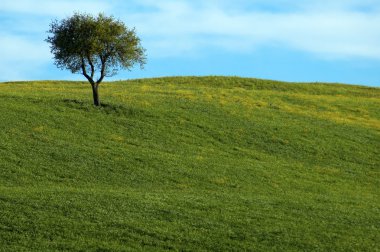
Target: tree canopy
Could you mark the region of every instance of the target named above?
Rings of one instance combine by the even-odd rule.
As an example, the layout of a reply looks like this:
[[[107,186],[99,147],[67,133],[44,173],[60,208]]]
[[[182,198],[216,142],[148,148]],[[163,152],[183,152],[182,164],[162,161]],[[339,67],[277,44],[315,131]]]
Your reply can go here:
[[[83,74],[92,86],[95,105],[100,105],[98,94],[98,87],[105,77],[109,77],[114,75],[121,69],[131,70],[138,63],[142,69],[146,62],[145,49],[141,46],[140,39],[136,34],[135,29],[130,29],[122,22],[116,19],[112,16],[107,16],[100,14],[95,17],[88,14],[75,13],[73,16],[59,21],[55,19],[50,25],[49,35],[46,40],[50,45],[51,51],[54,56],[55,65],[62,69],[67,69],[74,73],[78,73]]]

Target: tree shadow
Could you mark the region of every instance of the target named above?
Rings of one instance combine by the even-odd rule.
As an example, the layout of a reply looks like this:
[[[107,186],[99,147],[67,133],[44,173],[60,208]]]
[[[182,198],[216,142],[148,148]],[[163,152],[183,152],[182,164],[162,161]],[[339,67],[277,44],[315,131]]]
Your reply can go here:
[[[89,111],[93,106],[88,102],[83,101],[75,99],[64,99],[62,100],[66,107],[72,108],[80,110],[84,110]]]
[[[153,117],[153,115],[148,113],[148,112],[140,108],[129,106],[122,104],[101,103],[101,105],[99,106],[95,106],[91,103],[93,102],[79,100],[75,99],[62,99],[63,103],[68,107],[74,109],[80,110],[88,112],[92,111],[98,111],[102,113],[123,116],[130,116],[128,117],[134,116],[145,115],[143,116]]]

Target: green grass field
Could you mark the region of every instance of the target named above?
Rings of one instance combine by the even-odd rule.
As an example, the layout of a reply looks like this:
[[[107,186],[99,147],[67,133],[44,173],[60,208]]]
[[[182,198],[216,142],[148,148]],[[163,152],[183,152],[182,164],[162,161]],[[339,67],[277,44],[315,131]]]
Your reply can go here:
[[[159,251],[164,250],[207,251],[380,251],[380,88],[331,84],[301,84],[228,77],[175,77],[103,83],[100,87],[101,108],[93,107],[90,84],[83,82],[32,82],[0,83],[0,251]]]

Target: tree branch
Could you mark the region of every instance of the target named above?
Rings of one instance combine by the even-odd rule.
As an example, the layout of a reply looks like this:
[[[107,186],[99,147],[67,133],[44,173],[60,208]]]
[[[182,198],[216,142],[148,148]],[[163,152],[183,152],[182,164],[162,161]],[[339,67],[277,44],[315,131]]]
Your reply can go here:
[[[94,80],[93,82],[93,77],[88,75],[86,70],[84,58],[82,57],[81,59],[82,63],[81,65],[82,73],[87,79],[91,84],[93,87],[95,84]]]
[[[87,55],[87,59],[91,68],[91,78],[93,79],[94,78],[95,70],[94,65],[90,57],[88,56]]]
[[[99,55],[101,62],[101,69],[100,76],[96,83],[97,85],[101,83],[105,76],[106,64],[107,60],[107,56],[104,57],[100,56]]]

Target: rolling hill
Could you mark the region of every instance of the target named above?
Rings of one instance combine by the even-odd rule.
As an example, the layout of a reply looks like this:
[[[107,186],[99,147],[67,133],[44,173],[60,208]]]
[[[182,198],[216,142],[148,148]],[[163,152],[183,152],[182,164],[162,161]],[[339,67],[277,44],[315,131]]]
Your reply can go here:
[[[92,106],[91,88],[87,82],[48,81],[0,83],[0,251],[55,251],[59,250],[88,251],[184,250],[189,251],[378,251],[380,242],[380,175],[380,89],[360,86],[314,83],[301,84],[233,77],[174,77],[123,81],[103,83],[100,87],[100,97],[103,104],[99,109]]]

